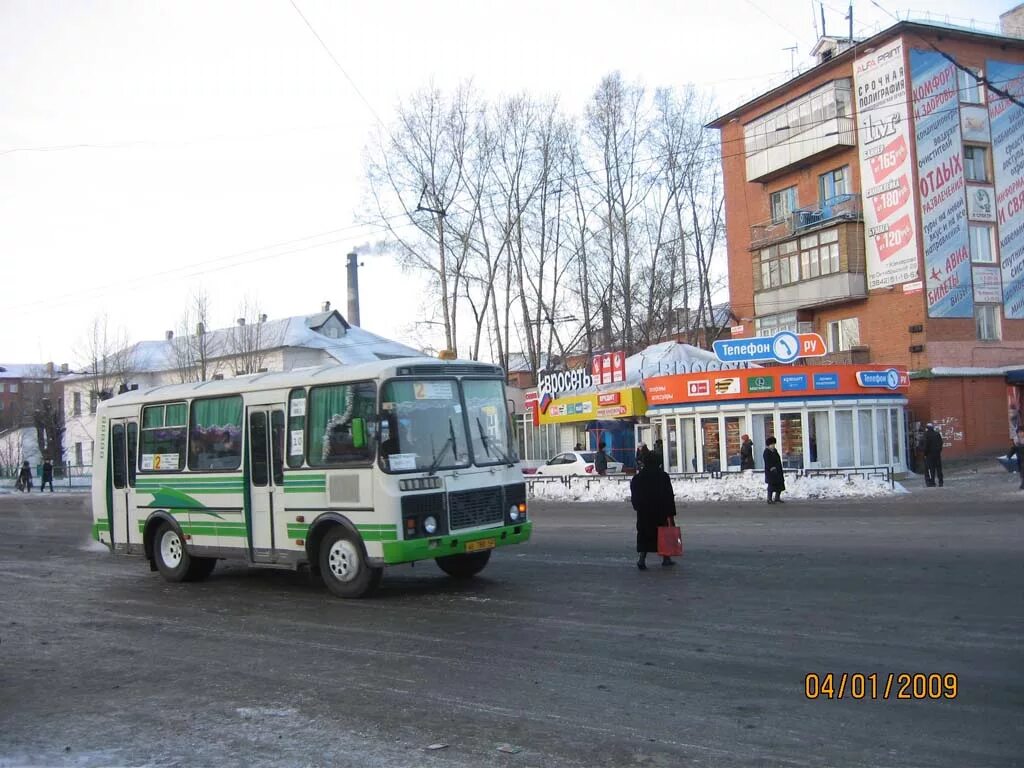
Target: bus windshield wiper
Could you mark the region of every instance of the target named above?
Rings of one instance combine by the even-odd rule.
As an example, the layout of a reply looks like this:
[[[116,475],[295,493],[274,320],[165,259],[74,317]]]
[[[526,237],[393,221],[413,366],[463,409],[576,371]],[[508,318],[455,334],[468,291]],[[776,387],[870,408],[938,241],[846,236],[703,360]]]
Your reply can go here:
[[[485,433],[480,418],[476,416],[476,421],[480,437],[488,456],[491,456],[491,441]],[[514,467],[514,461],[505,453],[502,450],[496,441],[493,444],[494,451],[502,462]]]
[[[438,454],[434,458],[432,463],[428,470],[429,475],[435,474],[448,448],[451,447],[454,461],[458,462],[456,441],[453,424],[449,417],[449,435]]]

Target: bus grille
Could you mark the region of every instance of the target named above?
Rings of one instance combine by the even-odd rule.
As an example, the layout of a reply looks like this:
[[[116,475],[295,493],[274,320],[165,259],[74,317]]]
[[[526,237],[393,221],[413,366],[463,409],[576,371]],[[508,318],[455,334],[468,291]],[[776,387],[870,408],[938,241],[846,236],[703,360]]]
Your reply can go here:
[[[450,530],[455,530],[491,524],[501,524],[504,520],[504,495],[502,487],[496,487],[476,490],[450,493],[449,500]]]

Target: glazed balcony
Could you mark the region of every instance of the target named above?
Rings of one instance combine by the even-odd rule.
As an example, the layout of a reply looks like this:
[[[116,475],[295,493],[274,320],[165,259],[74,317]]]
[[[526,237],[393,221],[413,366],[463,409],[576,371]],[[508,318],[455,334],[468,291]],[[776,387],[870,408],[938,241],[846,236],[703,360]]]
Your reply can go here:
[[[763,222],[750,226],[751,250],[773,243],[785,240],[806,232],[844,222],[863,221],[862,208],[860,194],[846,194],[836,196],[817,206],[801,208],[793,211],[786,217],[780,220]]]

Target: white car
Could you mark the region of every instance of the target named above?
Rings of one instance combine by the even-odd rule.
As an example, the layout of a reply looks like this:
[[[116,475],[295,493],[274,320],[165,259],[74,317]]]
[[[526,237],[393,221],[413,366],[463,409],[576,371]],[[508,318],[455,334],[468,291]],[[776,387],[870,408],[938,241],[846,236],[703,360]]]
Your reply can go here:
[[[556,455],[543,465],[537,468],[535,475],[539,476],[590,475],[597,475],[594,463],[596,452],[569,451]],[[622,471],[622,463],[608,459],[607,474],[619,473]]]

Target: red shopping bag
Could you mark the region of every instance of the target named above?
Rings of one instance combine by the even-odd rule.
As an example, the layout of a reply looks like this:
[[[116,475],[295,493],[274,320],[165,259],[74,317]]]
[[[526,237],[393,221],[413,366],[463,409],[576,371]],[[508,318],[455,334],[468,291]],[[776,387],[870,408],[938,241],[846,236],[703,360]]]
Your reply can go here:
[[[676,526],[660,526],[658,529],[658,554],[664,557],[681,556],[683,552],[681,533],[681,529]]]

